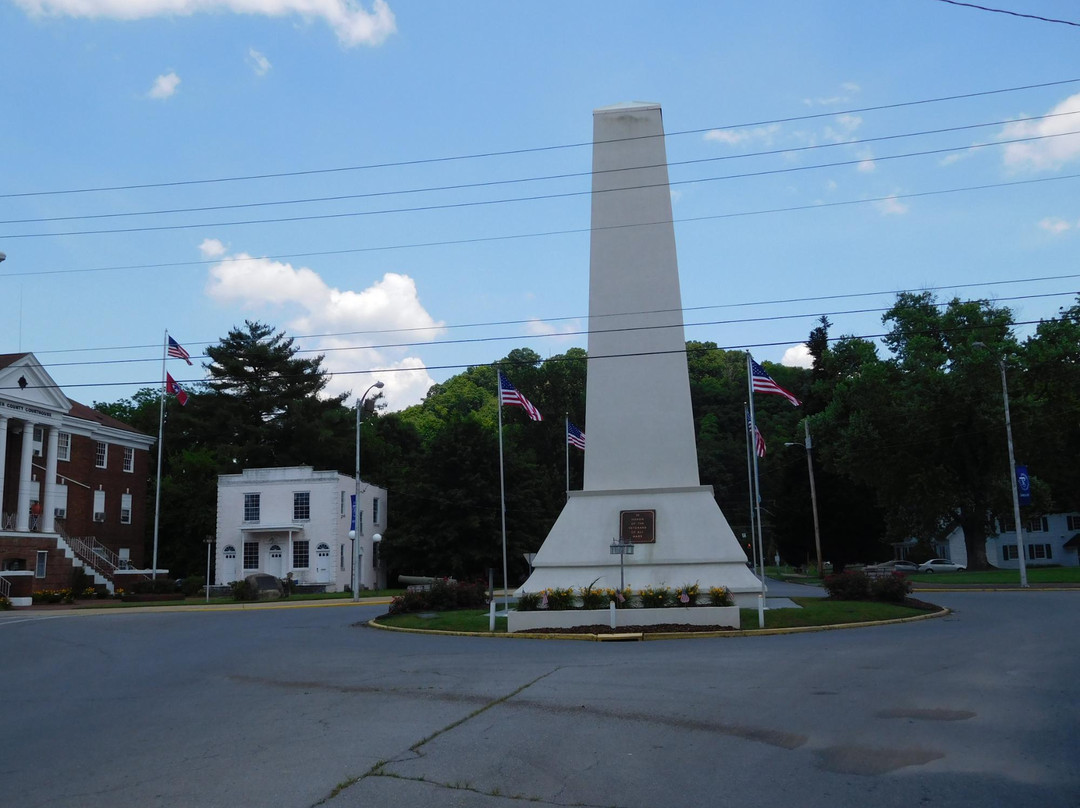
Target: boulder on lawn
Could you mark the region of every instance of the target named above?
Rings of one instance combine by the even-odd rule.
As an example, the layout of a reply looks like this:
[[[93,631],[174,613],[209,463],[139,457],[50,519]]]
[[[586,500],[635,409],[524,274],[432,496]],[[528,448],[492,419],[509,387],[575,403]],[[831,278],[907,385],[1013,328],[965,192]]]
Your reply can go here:
[[[284,594],[282,585],[279,579],[272,575],[263,573],[257,573],[246,576],[245,580],[253,589],[256,594],[256,600],[273,600],[282,598]]]

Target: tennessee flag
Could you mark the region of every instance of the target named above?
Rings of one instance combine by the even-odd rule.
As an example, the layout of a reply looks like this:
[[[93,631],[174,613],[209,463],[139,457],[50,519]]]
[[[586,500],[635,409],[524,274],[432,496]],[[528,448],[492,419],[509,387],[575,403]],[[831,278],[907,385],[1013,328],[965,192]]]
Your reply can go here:
[[[170,374],[166,373],[166,392],[172,395],[175,395],[181,406],[185,406],[188,400],[188,395],[180,385],[173,378]]]

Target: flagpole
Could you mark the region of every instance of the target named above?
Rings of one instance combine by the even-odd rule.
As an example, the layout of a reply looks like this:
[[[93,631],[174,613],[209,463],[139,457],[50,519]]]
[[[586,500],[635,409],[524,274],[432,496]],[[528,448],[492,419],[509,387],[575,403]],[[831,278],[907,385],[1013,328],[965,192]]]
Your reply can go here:
[[[568,413],[564,413],[564,418],[564,443],[566,470],[566,491],[567,501],[569,498],[570,485],[569,442],[569,428]]]
[[[153,564],[152,579],[156,579],[158,563],[159,527],[161,492],[161,476],[163,449],[164,406],[166,381],[166,366],[168,342],[168,332],[166,328],[163,344],[163,350],[161,380],[161,391],[159,399],[159,434],[156,479],[154,524],[153,537]],[[211,584],[207,580],[207,587]]]
[[[503,442],[502,413],[503,404],[502,399],[502,386],[499,376],[500,370],[496,368],[497,372],[496,376],[498,413],[499,453],[500,489],[503,576],[504,588],[504,611],[508,618],[508,596],[507,591],[508,583],[507,560],[506,523],[505,488],[504,477]]]
[[[759,468],[757,453],[752,452],[753,462],[754,484],[756,494],[754,506],[756,510],[758,555],[762,562],[760,569],[760,588],[758,609],[759,615],[759,628],[764,628],[765,622],[764,614],[765,594],[766,590],[763,557],[761,514],[761,502]],[[756,422],[754,406],[752,359],[751,354],[747,351],[747,365],[749,396],[750,430],[751,434],[756,428]]]
[[[750,415],[747,403],[744,401],[744,421],[746,425],[747,449],[747,461],[749,510],[751,550],[755,568],[757,568],[757,558],[754,507],[754,481],[753,476],[752,443],[753,439],[752,434],[753,426],[750,419]]]

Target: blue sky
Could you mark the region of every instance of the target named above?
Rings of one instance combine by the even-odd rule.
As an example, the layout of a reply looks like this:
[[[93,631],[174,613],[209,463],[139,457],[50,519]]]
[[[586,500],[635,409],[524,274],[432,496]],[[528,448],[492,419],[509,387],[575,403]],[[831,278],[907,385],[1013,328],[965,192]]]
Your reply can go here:
[[[0,0],[0,252],[0,352],[33,351],[70,396],[84,402],[117,400],[158,381],[165,328],[195,355],[248,318],[284,328],[306,349],[326,351],[332,391],[363,390],[378,377],[392,409],[418,402],[430,383],[526,344],[545,356],[586,344],[591,110],[623,101],[657,101],[663,108],[688,337],[751,350],[759,360],[800,362],[800,345],[823,312],[834,322],[833,334],[877,334],[894,290],[937,288],[939,296],[988,297],[1012,307],[1021,321],[1053,316],[1080,288],[1080,133],[1080,65],[1080,27],[996,13],[933,0],[762,0],[758,2],[352,2],[336,0]],[[1073,0],[1002,0],[984,5],[1080,23]],[[201,379],[203,370],[170,360],[170,373],[182,382]],[[930,103],[910,103],[1029,86],[1041,86]]]

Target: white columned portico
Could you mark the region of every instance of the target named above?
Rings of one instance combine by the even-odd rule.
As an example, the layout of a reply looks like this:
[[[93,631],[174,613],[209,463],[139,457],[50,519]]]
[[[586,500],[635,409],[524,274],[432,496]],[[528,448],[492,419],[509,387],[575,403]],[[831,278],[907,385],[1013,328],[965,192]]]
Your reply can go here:
[[[42,506],[41,527],[42,532],[51,533],[55,531],[56,480],[57,472],[59,429],[51,425],[46,428],[45,442],[47,454],[46,459],[46,474],[41,486],[41,502]]]
[[[3,496],[5,481],[7,440],[8,424],[9,420],[7,416],[0,414],[0,530],[4,527],[2,520],[3,518]]]
[[[16,531],[23,532],[29,531],[30,504],[33,491],[32,481],[33,434],[35,423],[24,419],[23,424],[21,454],[18,487],[18,492],[16,516]]]

